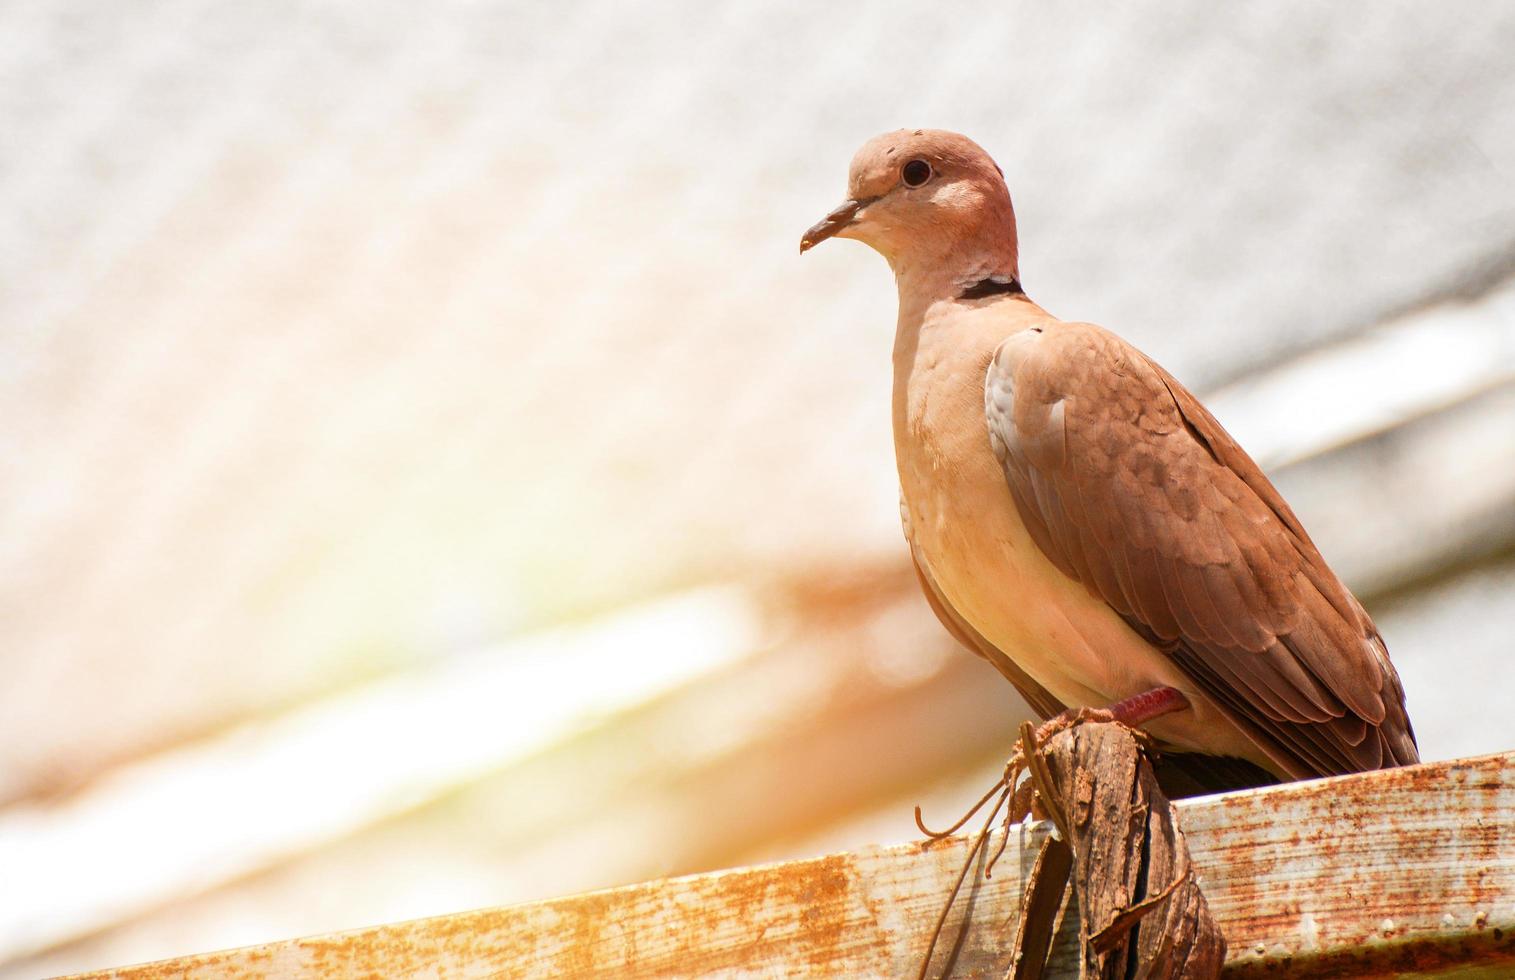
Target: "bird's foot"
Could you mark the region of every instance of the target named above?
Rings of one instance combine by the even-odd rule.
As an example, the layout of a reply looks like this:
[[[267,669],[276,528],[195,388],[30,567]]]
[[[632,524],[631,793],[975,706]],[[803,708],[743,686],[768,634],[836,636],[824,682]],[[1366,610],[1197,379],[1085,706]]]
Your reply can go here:
[[[1170,687],[1157,687],[1102,708],[1081,707],[1067,710],[1043,723],[1035,732],[1036,745],[1042,745],[1055,735],[1078,724],[1118,722],[1139,732],[1146,723],[1165,715],[1186,709],[1190,706],[1188,699],[1179,691]]]
[[[1035,745],[1040,746],[1045,745],[1054,736],[1080,724],[1109,722],[1117,720],[1115,715],[1109,708],[1099,708],[1081,707],[1066,710],[1042,723],[1035,731]]]
[[[923,823],[920,806],[915,808],[915,819],[919,829],[931,839],[941,839],[956,833],[998,793],[1001,797],[991,811],[989,821],[1005,807],[1005,826],[1023,820],[1028,814],[1039,817],[1053,816],[1037,805],[1039,801],[1035,779],[1021,781],[1020,776],[1029,770],[1035,777],[1044,765],[1039,755],[1048,741],[1061,732],[1081,724],[1118,722],[1130,728],[1144,741],[1148,738],[1139,727],[1159,717],[1188,708],[1189,702],[1182,693],[1171,687],[1158,687],[1102,708],[1083,707],[1066,710],[1034,729],[1026,722],[1011,758],[1007,761],[1000,780],[959,820],[944,830],[931,830]]]

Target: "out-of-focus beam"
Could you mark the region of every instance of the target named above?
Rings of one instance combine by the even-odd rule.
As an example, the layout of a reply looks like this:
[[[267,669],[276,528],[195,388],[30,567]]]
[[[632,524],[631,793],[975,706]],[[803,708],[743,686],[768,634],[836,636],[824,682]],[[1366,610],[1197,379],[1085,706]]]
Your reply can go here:
[[[1515,383],[1506,384],[1463,403],[1276,472],[1275,482],[1297,512],[1332,565],[1360,595],[1369,598],[1448,571],[1506,549],[1515,539]]]
[[[1348,339],[1329,344],[1209,394],[1205,401],[1216,416],[1263,467],[1274,469],[1296,464],[1455,405],[1515,379],[1515,280],[1510,280],[1474,300],[1438,304],[1383,323]],[[1507,440],[1515,443],[1514,424],[1504,432]]]
[[[353,833],[570,737],[606,714],[626,709],[728,665],[759,646],[759,613],[752,601],[734,590],[707,589],[634,609],[578,628],[565,628],[351,691],[268,722],[245,725],[209,742],[161,754],[121,770],[72,799],[10,808],[0,816],[0,868],[4,868],[0,931],[0,961],[99,929],[177,895],[192,893]]]

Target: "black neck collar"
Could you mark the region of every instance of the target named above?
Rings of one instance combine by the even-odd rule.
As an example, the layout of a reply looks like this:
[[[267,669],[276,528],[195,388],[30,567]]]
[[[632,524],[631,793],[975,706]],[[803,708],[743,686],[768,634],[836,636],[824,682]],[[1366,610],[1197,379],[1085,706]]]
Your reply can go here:
[[[990,275],[966,287],[959,295],[959,299],[979,299],[1002,294],[1011,295],[1024,295],[1024,290],[1017,278],[1003,275]]]

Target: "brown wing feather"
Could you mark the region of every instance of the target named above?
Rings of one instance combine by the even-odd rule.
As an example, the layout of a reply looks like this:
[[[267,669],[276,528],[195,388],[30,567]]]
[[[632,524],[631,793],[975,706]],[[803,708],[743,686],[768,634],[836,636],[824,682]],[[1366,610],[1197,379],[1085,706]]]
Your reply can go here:
[[[1418,756],[1399,680],[1375,627],[1359,603],[1330,570],[1293,513],[1258,467],[1199,402],[1171,376],[1113,334],[1088,324],[1054,324],[1010,337],[997,351],[986,378],[986,407],[991,439],[1018,510],[1037,545],[1059,568],[1115,608],[1136,631],[1163,650],[1289,774],[1303,778],[1417,762]]]

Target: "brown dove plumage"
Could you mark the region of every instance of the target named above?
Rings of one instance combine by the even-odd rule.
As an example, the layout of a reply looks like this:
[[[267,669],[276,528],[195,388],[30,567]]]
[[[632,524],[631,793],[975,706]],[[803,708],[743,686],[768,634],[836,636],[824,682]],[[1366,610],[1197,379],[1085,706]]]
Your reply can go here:
[[[1190,392],[1143,353],[1099,326],[1057,320],[1021,290],[1014,214],[1002,174],[986,153],[965,136],[934,130],[900,130],[865,143],[850,166],[849,200],[805,234],[801,251],[831,236],[858,239],[886,256],[896,276],[900,307],[894,351],[893,420],[905,532],[927,599],[954,637],[998,667],[1043,718],[1077,707],[1101,707],[1161,689],[1177,691],[1179,707],[1142,725],[1165,747],[1164,781],[1179,793],[1212,790],[1415,763],[1419,757],[1397,674],[1371,618],[1329,567],[1267,477]]]

